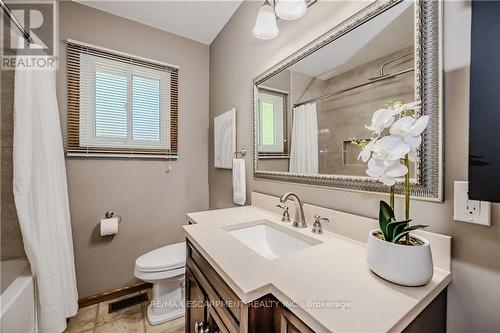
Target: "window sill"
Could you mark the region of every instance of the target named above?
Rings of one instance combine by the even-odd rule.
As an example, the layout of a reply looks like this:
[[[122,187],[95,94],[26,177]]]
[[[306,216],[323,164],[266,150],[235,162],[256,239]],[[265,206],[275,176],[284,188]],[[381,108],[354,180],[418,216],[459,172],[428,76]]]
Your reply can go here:
[[[97,153],[75,152],[66,152],[66,156],[71,158],[75,157],[76,158],[99,158],[122,159],[146,159],[169,160],[177,160],[179,155],[163,155],[137,154],[124,154],[102,153]]]
[[[264,155],[259,154],[258,159],[289,159],[290,156],[287,154],[280,153],[272,154],[269,153]]]

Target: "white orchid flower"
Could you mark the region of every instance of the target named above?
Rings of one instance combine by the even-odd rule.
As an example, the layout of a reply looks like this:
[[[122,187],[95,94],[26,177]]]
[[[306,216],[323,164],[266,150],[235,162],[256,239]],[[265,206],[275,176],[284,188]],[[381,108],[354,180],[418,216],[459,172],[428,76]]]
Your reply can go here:
[[[393,113],[394,112],[390,109],[379,109],[373,114],[372,119],[372,124],[369,126],[366,125],[365,127],[370,130],[377,134],[381,134],[384,129],[388,128],[393,124],[395,119]]]
[[[373,145],[374,145],[377,140],[378,139],[373,139],[365,145],[362,149],[358,156],[358,160],[360,159],[365,163],[370,159],[372,152]]]
[[[403,141],[400,136],[393,135],[388,136],[376,140],[371,148],[371,157],[368,161],[368,168],[366,172],[370,177],[378,179],[386,185],[391,186],[395,184],[396,178],[404,176],[409,170],[399,162],[410,150],[410,146]]]
[[[394,185],[396,182],[396,178],[398,178],[402,177],[407,174],[408,170],[406,166],[402,164],[398,161],[392,165],[385,168],[384,171],[381,176],[380,181],[382,181],[385,185],[390,186]]]
[[[409,145],[410,149],[408,156],[410,161],[415,161],[417,156],[417,148],[421,145],[422,139],[421,135],[427,126],[429,121],[430,117],[425,115],[417,119],[413,117],[409,116],[403,117],[396,121],[391,127],[389,131],[392,135],[400,136],[405,143]]]
[[[394,123],[391,127],[389,131],[392,135],[396,135],[401,137],[412,149],[416,149],[420,145],[422,140],[421,135],[427,126],[429,121],[429,116],[425,115],[417,119],[411,116],[406,116],[401,118]]]
[[[399,160],[395,161],[390,165],[386,165],[383,160],[378,160],[372,157],[368,162],[368,169],[366,170],[366,174],[371,177],[376,179],[384,183],[385,185],[390,186],[394,185],[396,183],[396,179],[405,175],[408,171],[407,167],[399,162]]]
[[[401,159],[410,151],[411,147],[407,144],[399,137],[394,135],[390,135],[381,138],[376,141],[371,148],[372,154],[372,158],[378,160],[383,161],[384,165],[389,166],[393,164]]]
[[[357,145],[363,149],[357,157],[367,164],[368,168],[366,172],[367,175],[382,182],[387,186],[391,186],[395,184],[397,178],[405,176],[409,171],[407,167],[400,162],[407,156],[411,161],[415,161],[417,154],[417,150],[422,141],[422,133],[428,125],[429,120],[429,116],[425,115],[419,118],[412,116],[407,116],[407,111],[416,109],[420,107],[420,102],[407,103],[397,102],[393,103],[389,102],[387,109],[380,109],[375,112],[372,117],[372,122],[370,126],[364,126],[369,130],[373,131],[376,137],[372,139],[365,145]],[[390,135],[381,137],[385,129],[389,129]]]

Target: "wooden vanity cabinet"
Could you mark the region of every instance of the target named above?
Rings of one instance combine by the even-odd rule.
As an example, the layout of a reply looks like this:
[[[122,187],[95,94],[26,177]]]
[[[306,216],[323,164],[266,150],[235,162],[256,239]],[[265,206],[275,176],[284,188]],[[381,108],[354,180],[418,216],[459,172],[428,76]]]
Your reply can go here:
[[[273,296],[269,294],[249,305],[243,303],[206,260],[188,241],[187,246],[186,293],[186,317],[185,333],[312,333],[315,332],[303,322]],[[446,288],[402,331],[406,333],[435,332],[446,332]],[[259,306],[264,303],[268,306]]]
[[[187,243],[186,296],[186,318],[185,333],[192,333],[310,333],[314,332],[289,310],[283,306],[271,295],[267,295],[256,301],[254,305],[244,304],[205,259],[188,241]],[[268,306],[259,306],[266,303]]]
[[[189,323],[186,321],[185,330],[186,333],[199,333],[198,326],[203,323],[207,323],[207,311],[206,304],[207,298],[203,291],[191,272],[188,269],[186,272],[186,286],[185,290],[187,305],[189,316],[185,316],[189,318]]]
[[[275,332],[284,333],[315,333],[306,325],[297,317],[287,309],[279,304],[274,311],[274,324]]]
[[[229,333],[229,332],[216,311],[213,307],[209,307],[208,316],[207,318],[208,328],[207,328],[210,333]]]

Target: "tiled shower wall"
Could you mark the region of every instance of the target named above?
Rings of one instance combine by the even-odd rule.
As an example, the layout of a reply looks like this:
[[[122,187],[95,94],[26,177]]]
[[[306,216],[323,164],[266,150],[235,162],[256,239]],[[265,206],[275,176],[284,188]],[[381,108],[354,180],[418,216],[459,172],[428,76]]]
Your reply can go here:
[[[1,162],[0,179],[0,211],[1,219],[0,223],[1,231],[1,248],[0,250],[1,260],[5,260],[14,258],[24,256],[24,250],[21,233],[14,202],[12,183],[13,172],[12,163],[13,141],[13,112],[14,90],[14,71],[4,69],[1,73],[1,94],[0,127],[1,146],[0,155]]]
[[[359,138],[370,138],[371,133],[364,126],[370,123],[374,111],[383,107],[387,101],[394,101],[411,102],[415,100],[414,91],[414,74],[411,72],[395,78],[376,83],[341,94],[334,97],[325,99],[317,104],[322,106],[318,108],[319,151],[319,172],[326,174],[359,175],[365,175],[366,165],[357,160],[358,151],[349,142],[354,137]],[[372,61],[329,79],[325,81],[324,92],[328,93],[337,91],[367,82],[369,78],[378,77],[380,70],[380,66],[385,62],[392,59],[396,59],[412,51],[413,45]],[[413,54],[387,67],[384,73],[395,73],[406,69],[413,68]]]

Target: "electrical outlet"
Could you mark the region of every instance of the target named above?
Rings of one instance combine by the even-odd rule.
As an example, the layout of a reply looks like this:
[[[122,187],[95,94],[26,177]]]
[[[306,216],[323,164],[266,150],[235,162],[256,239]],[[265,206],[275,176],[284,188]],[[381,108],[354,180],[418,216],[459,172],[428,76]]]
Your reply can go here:
[[[455,181],[454,186],[454,220],[489,226],[491,225],[491,206],[490,202],[474,200],[470,200],[468,196],[468,181]]]
[[[469,200],[468,198],[466,205],[466,212],[468,215],[479,216],[480,216],[481,212],[481,202],[476,200]]]

